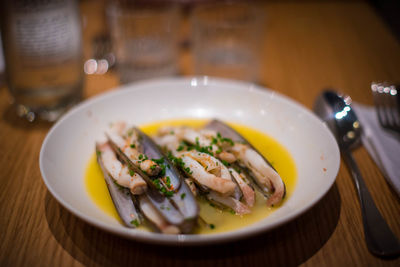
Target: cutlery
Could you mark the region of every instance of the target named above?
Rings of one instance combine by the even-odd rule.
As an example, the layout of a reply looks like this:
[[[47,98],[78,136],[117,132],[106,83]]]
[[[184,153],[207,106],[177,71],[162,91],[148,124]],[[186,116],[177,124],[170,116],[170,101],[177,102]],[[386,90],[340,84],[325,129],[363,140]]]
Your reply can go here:
[[[360,144],[361,126],[355,114],[350,105],[351,101],[350,97],[341,96],[333,91],[324,91],[316,100],[314,107],[314,112],[327,123],[327,125],[334,134],[337,140],[343,157],[351,172],[354,183],[357,190],[359,201],[360,203],[364,229],[364,234],[368,249],[376,256],[385,257],[395,256],[400,253],[400,243],[389,227],[377,208],[368,190],[356,163],[351,153],[352,148]]]
[[[371,90],[373,95],[376,111],[377,111],[378,119],[382,127],[395,131],[400,133],[400,118],[399,93],[394,85],[383,83],[371,83]]]

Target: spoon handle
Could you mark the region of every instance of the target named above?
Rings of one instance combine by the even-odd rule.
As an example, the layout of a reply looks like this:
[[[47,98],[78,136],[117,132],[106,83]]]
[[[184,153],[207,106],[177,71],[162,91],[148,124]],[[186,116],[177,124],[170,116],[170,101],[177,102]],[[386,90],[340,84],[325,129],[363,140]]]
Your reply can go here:
[[[385,257],[391,257],[400,254],[400,243],[389,227],[376,206],[367,188],[355,161],[349,150],[343,151],[344,159],[351,171],[352,177],[357,190],[360,203],[364,229],[364,233],[368,249],[376,256]]]

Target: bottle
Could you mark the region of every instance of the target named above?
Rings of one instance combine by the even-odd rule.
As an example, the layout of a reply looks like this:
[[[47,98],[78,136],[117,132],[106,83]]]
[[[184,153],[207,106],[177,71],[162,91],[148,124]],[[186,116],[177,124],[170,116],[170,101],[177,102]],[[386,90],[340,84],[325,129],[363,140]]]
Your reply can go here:
[[[83,59],[80,15],[77,2],[72,0],[7,0],[2,2],[1,15],[1,29],[6,67],[6,81],[19,115],[32,121],[38,116],[45,120],[54,121],[69,107],[76,103],[82,98],[83,75]]]

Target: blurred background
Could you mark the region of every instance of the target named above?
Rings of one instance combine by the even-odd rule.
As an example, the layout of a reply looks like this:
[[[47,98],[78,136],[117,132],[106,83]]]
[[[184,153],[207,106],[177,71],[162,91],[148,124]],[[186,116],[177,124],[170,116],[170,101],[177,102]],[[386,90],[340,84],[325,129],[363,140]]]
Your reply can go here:
[[[342,73],[351,76],[357,75],[350,59],[343,67],[339,57],[352,57],[354,61],[363,62],[370,79],[357,81],[366,86],[373,80],[385,80],[387,77],[374,77],[373,66],[369,66],[368,59],[374,56],[374,49],[385,50],[383,57],[392,58],[399,45],[400,27],[399,19],[400,5],[398,1],[377,0],[353,1],[259,1],[159,0],[135,1],[121,0],[83,0],[77,1],[55,1],[57,5],[50,6],[30,5],[23,1],[4,1],[2,5],[2,27],[3,51],[0,56],[6,55],[0,62],[0,87],[8,87],[12,103],[16,104],[19,116],[34,120],[36,112],[46,120],[55,121],[64,110],[85,98],[126,83],[167,76],[206,75],[242,80],[277,89],[285,94],[285,90],[290,90],[292,98],[299,99],[295,94],[306,94],[305,90],[296,90],[296,84],[303,81],[293,81],[288,76],[293,72],[298,79],[304,79],[312,86],[342,86],[347,78]],[[52,17],[57,18],[67,16],[68,20],[47,23],[37,18]],[[59,32],[64,28],[65,34],[48,34],[45,42],[32,41],[43,37],[43,32]],[[354,49],[357,43],[371,42],[368,51]],[[398,70],[388,65],[388,72],[398,74]],[[350,24],[356,31],[350,34],[346,29]],[[373,32],[382,26],[388,31]],[[369,95],[360,102],[371,102]],[[360,90],[361,86],[356,85],[351,90]],[[65,66],[68,61],[68,68],[61,69],[61,64]],[[334,68],[342,68],[337,73]],[[49,61],[52,54],[54,61]]]

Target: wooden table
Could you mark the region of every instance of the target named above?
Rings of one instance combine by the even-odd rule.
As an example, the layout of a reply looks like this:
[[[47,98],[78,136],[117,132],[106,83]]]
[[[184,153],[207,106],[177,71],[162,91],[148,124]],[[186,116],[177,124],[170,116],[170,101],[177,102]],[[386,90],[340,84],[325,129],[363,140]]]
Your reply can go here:
[[[0,95],[0,241],[0,266],[64,266],[99,265],[110,266],[119,265],[142,266],[260,266],[289,265],[338,266],[345,264],[352,266],[400,266],[400,259],[382,260],[371,255],[366,248],[358,200],[348,169],[342,163],[335,183],[326,196],[313,208],[295,220],[277,229],[253,238],[225,245],[187,248],[163,247],[143,244],[123,239],[95,228],[77,218],[61,206],[47,190],[41,178],[38,162],[40,146],[51,125],[44,123],[28,123],[16,117],[10,105],[10,98],[6,88],[0,88]],[[268,16],[262,84],[290,97],[311,109],[314,100],[323,87],[332,86],[352,96],[355,101],[365,104],[373,104],[369,86],[371,81],[386,80],[400,82],[400,44],[370,6],[362,2],[316,2],[294,3],[290,2],[262,4]],[[366,182],[378,207],[395,234],[400,238],[400,210],[399,199],[391,189],[365,149],[361,147],[354,152]],[[86,53],[90,48],[87,44],[90,39],[104,29],[100,14],[100,6],[85,0],[81,6],[87,22],[84,32]],[[119,84],[114,72],[100,76],[88,76],[84,88],[87,97],[109,90]],[[183,51],[181,59],[183,75],[191,74],[191,59],[189,51]]]

